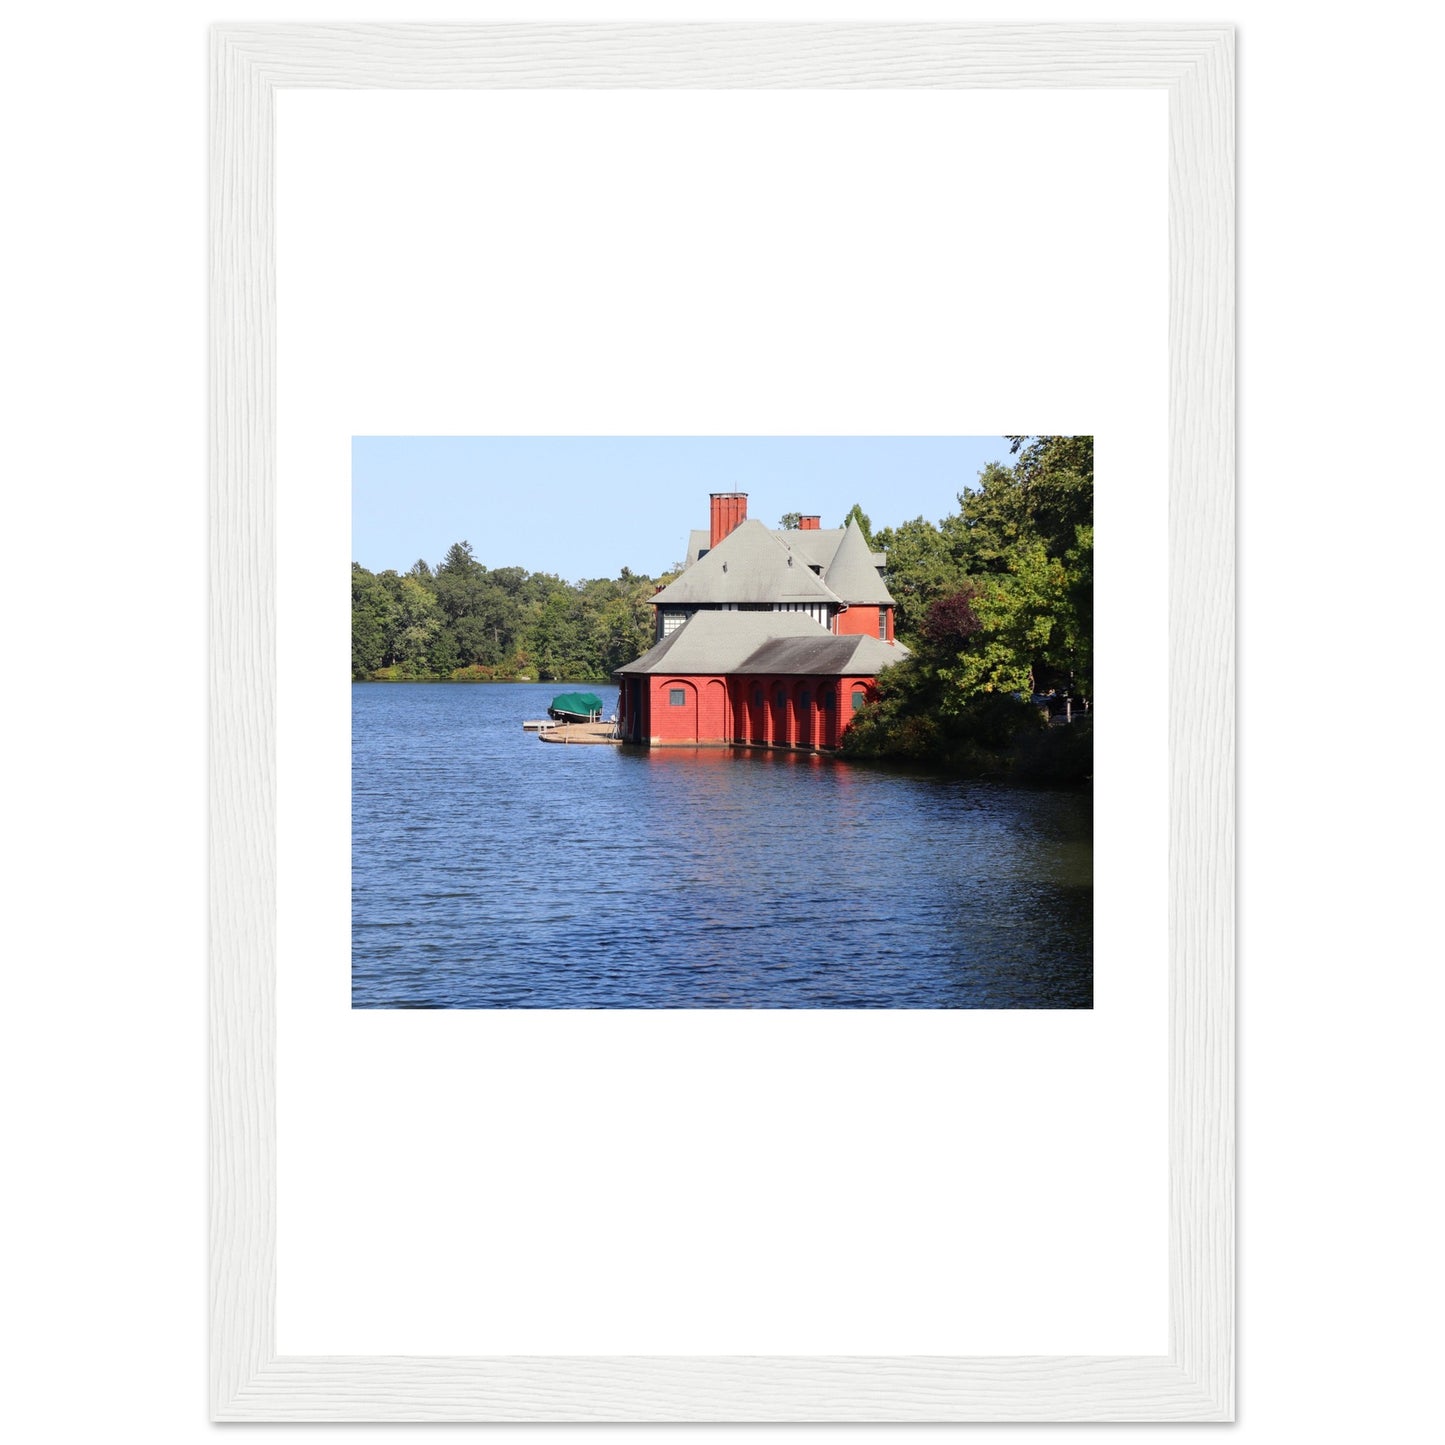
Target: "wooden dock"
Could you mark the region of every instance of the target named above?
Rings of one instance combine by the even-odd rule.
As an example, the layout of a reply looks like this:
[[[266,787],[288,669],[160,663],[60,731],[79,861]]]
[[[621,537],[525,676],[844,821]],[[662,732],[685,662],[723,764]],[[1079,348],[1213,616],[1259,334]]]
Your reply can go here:
[[[617,735],[617,724],[608,722],[590,722],[586,723],[562,723],[536,733],[543,742],[567,744],[619,744],[621,740]]]

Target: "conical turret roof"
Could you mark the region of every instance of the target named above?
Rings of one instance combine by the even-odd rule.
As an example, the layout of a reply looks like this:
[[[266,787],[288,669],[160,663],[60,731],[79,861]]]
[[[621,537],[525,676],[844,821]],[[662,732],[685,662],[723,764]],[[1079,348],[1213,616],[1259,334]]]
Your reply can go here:
[[[873,553],[855,522],[850,520],[845,533],[823,575],[828,588],[847,604],[891,605],[895,602],[878,572]]]

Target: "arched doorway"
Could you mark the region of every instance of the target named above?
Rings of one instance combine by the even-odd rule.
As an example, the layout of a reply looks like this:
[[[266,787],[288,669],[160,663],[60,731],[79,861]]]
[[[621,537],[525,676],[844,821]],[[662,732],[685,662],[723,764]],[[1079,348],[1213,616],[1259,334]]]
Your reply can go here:
[[[839,717],[838,706],[838,693],[836,684],[829,682],[820,684],[818,691],[818,713],[819,747],[832,749],[838,746]]]
[[[722,743],[730,738],[730,721],[728,717],[728,704],[726,684],[720,679],[713,678],[706,683],[701,701],[698,735],[699,741],[709,743]]]
[[[810,749],[817,747],[816,712],[813,685],[807,681],[800,681],[794,685],[793,707],[795,722],[795,739],[799,747]]]
[[[783,747],[791,742],[790,730],[788,689],[783,682],[774,682],[769,685],[770,695],[771,729],[771,740],[774,746]]]
[[[686,679],[672,679],[663,683],[654,701],[653,735],[665,743],[697,743],[699,736],[699,711],[697,686]]]

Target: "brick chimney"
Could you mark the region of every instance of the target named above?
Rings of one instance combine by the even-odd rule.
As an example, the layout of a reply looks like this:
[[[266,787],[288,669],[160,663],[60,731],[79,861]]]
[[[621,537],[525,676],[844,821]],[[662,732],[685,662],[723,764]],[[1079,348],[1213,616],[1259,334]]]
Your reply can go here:
[[[714,548],[741,523],[747,518],[747,494],[738,492],[710,493],[711,502],[710,549]]]
[[[799,525],[801,530],[820,530],[820,515],[801,515]]]

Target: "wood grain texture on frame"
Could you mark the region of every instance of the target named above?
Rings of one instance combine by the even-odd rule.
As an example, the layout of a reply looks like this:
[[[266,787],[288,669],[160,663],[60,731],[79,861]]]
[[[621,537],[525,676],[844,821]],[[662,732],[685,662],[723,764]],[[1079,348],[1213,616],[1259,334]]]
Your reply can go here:
[[[211,1415],[217,1420],[644,1421],[1226,1421],[1233,1418],[1233,31],[1224,25],[555,25],[218,26],[212,33],[210,139],[210,1211]],[[276,296],[273,209],[274,92],[279,88],[917,88],[1145,87],[1168,91],[1170,178],[1170,1353],[1140,1357],[279,1357],[273,1347],[276,1296]]]

